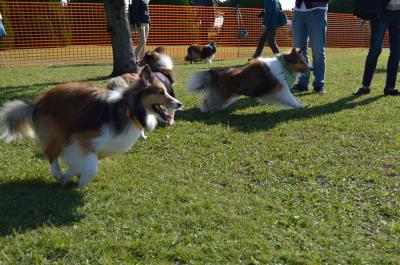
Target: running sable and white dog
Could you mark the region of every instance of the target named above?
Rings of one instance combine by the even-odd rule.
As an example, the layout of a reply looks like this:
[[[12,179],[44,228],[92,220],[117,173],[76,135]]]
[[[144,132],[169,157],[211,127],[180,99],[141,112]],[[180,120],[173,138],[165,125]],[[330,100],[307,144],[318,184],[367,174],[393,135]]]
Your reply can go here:
[[[187,90],[194,93],[199,92],[204,92],[204,98],[200,108],[201,112],[210,112],[220,110],[226,107],[241,96],[246,96],[257,99],[261,102],[284,108],[295,108],[299,109],[303,107],[292,94],[290,90],[289,84],[294,82],[296,78],[300,73],[309,74],[312,69],[306,62],[300,52],[294,48],[290,53],[277,55],[275,58],[257,58],[252,60],[249,64],[239,67],[219,68],[198,72],[191,77]]]
[[[152,73],[149,66],[145,66],[131,86],[123,91],[100,89],[85,83],[68,83],[60,85],[48,91],[29,104],[16,100],[5,103],[0,114],[0,129],[2,133],[1,138],[7,141],[20,137],[36,137],[51,165],[52,176],[66,184],[73,176],[79,176],[78,187],[84,187],[98,172],[98,157],[128,151],[139,137],[144,129],[151,131],[156,127],[158,120],[168,121],[164,107],[178,109],[182,104],[176,99],[169,95],[164,84]],[[62,172],[59,163],[59,156],[63,156],[65,163],[68,167],[66,173]]]

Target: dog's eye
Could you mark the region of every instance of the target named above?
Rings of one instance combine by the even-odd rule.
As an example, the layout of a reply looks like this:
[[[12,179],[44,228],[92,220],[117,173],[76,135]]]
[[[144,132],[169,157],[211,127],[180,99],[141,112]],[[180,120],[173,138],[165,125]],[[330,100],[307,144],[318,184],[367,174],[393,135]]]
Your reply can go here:
[[[160,95],[164,95],[164,91],[160,91]]]

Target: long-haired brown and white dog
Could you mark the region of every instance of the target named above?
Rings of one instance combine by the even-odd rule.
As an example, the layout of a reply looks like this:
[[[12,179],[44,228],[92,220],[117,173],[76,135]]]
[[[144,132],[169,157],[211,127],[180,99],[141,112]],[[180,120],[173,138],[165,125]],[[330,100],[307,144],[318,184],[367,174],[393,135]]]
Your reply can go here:
[[[126,151],[133,145],[140,135],[143,129],[152,130],[156,127],[158,119],[166,121],[167,117],[163,106],[176,109],[182,106],[180,102],[169,95],[163,83],[156,78],[147,65],[141,72],[137,81],[124,91],[115,91],[96,88],[89,84],[81,83],[68,83],[57,86],[37,98],[33,103],[29,104],[16,100],[5,103],[1,113],[1,120],[2,138],[9,141],[19,137],[36,137],[50,163],[53,176],[62,182],[67,183],[75,175],[80,177],[77,187],[82,187],[94,176],[98,173],[98,157]],[[59,163],[59,158],[62,154],[68,170],[63,175]]]
[[[257,98],[260,102],[288,108],[303,108],[302,104],[298,103],[290,91],[288,79],[295,79],[299,73],[309,74],[312,69],[306,62],[300,52],[293,48],[292,52],[285,54],[281,54],[274,58],[257,58],[253,60],[248,64],[240,67],[218,68],[199,72],[193,75],[190,80],[187,88],[189,92],[206,92],[200,108],[202,112],[216,111],[224,108],[233,102],[241,96],[247,96],[253,98]]]

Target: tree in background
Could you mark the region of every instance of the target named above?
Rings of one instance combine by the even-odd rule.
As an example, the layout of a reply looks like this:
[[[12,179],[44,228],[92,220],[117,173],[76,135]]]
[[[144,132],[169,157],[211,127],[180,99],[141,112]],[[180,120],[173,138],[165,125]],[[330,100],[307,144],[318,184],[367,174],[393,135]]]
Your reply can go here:
[[[104,0],[104,5],[106,13],[107,21],[107,29],[110,34],[112,46],[113,54],[113,71],[111,76],[118,76],[127,73],[136,72],[136,64],[133,53],[131,36],[129,26],[128,17],[125,11],[125,0]]]
[[[353,0],[331,0],[329,4],[329,12],[334,13],[352,13]]]

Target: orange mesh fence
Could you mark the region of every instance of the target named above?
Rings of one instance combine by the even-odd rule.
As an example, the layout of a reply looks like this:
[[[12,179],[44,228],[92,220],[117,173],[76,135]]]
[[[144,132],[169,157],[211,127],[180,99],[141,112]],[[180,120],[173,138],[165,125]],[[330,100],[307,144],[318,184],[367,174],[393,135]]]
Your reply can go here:
[[[3,16],[3,22],[7,32],[7,37],[0,40],[0,66],[61,64],[112,63],[112,52],[109,35],[106,29],[106,19],[103,3],[72,3],[64,4],[57,2],[0,2],[0,12]],[[239,13],[236,8],[216,7],[201,7],[158,5],[150,5],[151,27],[148,42],[149,49],[159,46],[165,46],[167,51],[174,59],[183,60],[188,45],[194,43],[205,44],[212,40],[217,43],[219,47],[216,59],[250,57],[254,51],[262,31],[262,19],[258,18],[259,9],[242,8]],[[328,14],[327,48],[354,48],[369,47],[369,26],[360,26],[358,20],[351,15],[341,14]],[[292,35],[290,26],[284,26],[277,31],[277,43],[283,48],[292,46]],[[136,34],[132,33],[133,43],[137,43]],[[247,32],[246,36],[239,37],[240,33]],[[266,47],[263,52],[270,53],[270,49]],[[292,13],[288,11],[288,17],[292,18]]]

